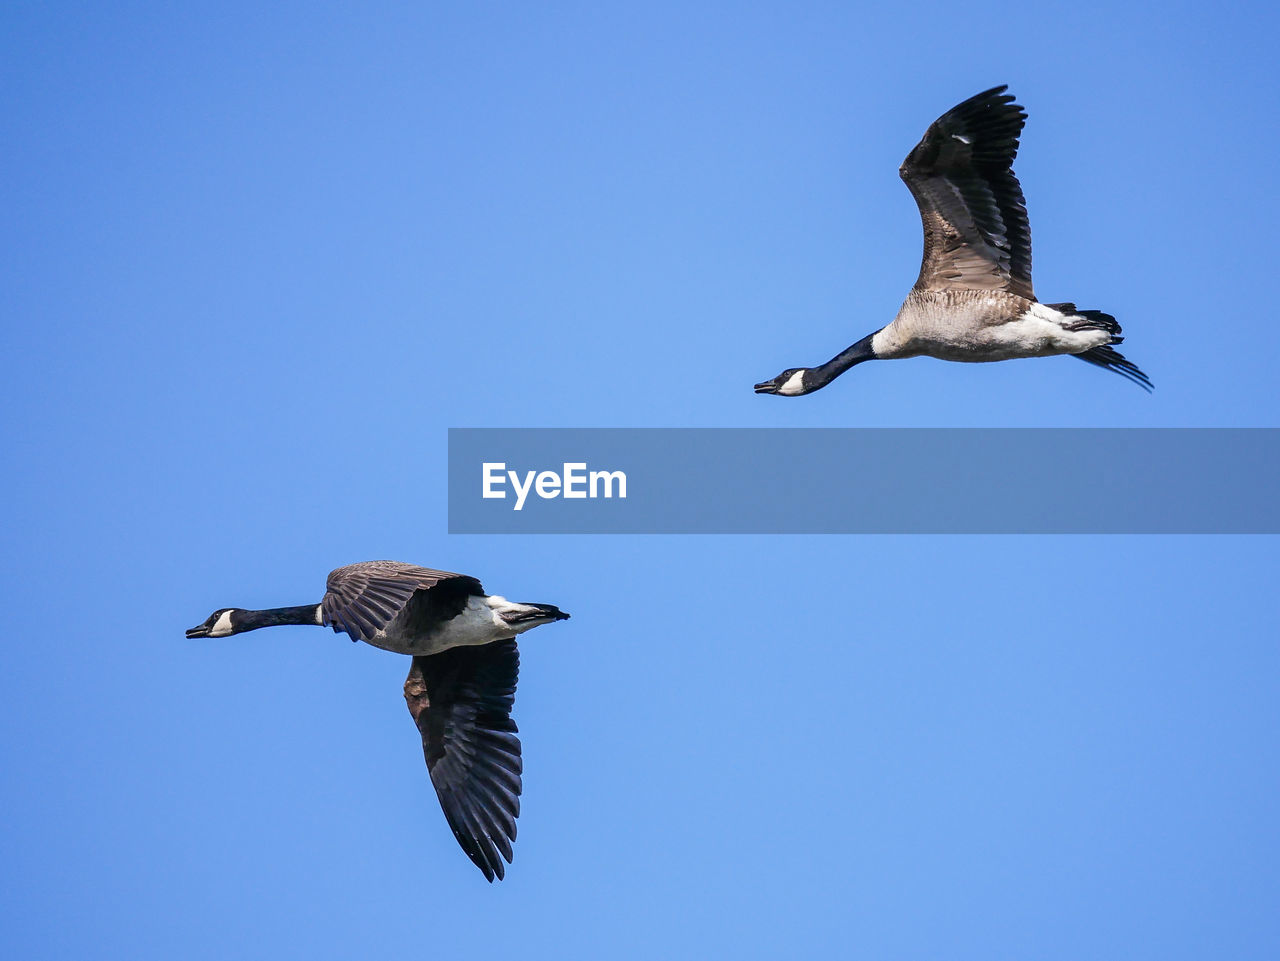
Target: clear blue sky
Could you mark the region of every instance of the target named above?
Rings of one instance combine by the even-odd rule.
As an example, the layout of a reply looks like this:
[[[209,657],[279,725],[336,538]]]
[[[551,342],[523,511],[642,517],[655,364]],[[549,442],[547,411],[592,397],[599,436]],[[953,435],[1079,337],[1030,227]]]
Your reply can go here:
[[[1277,19],[1263,4],[544,4],[40,4],[18,0],[0,12],[1,174],[6,533],[0,748],[0,944],[9,958],[468,957],[1264,958],[1280,954],[1280,697],[1275,538],[447,537],[444,433],[449,426],[1276,426]],[[750,386],[788,366],[819,362],[891,318],[919,266],[919,221],[895,168],[934,116],[970,94],[1004,81],[1031,113],[1017,169],[1029,199],[1039,293],[1115,313],[1156,394],[1066,358],[975,367],[922,360],[863,366],[809,399],[756,397]],[[515,863],[503,884],[488,886],[445,829],[400,692],[405,661],[317,629],[289,628],[192,643],[182,633],[218,606],[278,606],[318,600],[330,567],[379,556],[465,571],[512,598],[558,603],[575,617],[526,638],[516,716],[525,741],[526,787]]]

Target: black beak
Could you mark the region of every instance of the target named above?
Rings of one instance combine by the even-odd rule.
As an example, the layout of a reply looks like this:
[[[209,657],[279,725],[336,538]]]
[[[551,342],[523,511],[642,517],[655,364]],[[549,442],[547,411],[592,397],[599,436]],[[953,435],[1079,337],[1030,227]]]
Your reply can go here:
[[[779,386],[773,381],[767,381],[754,385],[754,391],[758,394],[776,394]]]
[[[541,604],[529,604],[529,606],[537,609],[535,613],[528,615],[531,618],[549,618],[554,621],[570,619],[570,615],[553,605]]]
[[[209,627],[203,624],[196,627],[186,630],[185,635],[188,639],[195,638],[206,637],[209,633]]]

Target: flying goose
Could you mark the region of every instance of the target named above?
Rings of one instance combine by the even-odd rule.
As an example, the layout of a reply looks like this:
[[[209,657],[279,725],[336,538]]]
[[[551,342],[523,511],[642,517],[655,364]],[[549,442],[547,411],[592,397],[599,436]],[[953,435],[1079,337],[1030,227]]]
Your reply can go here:
[[[513,603],[500,596],[486,595],[479,581],[472,577],[386,560],[364,562],[338,568],[329,574],[324,597],[319,604],[264,610],[218,609],[202,624],[185,632],[188,638],[222,637],[276,625],[323,625],[388,651],[414,656],[404,687],[405,700],[420,732],[429,773],[448,823],[462,848],[490,882],[504,877],[503,857],[510,864],[521,791],[521,746],[511,714],[520,661],[514,637],[530,629],[570,617],[553,605]]]
[[[869,360],[930,356],[945,360],[979,362],[1068,354],[1119,374],[1151,391],[1151,380],[1112,346],[1121,342],[1121,328],[1113,316],[1098,310],[1081,310],[1071,303],[1041,304],[1032,288],[1030,232],[1023,193],[1012,168],[1026,114],[1002,85],[965,100],[934,122],[898,170],[918,204],[924,231],[924,252],[919,276],[894,320],[816,368],[791,368],[753,388],[758,393],[799,396],[821,389],[850,367]]]

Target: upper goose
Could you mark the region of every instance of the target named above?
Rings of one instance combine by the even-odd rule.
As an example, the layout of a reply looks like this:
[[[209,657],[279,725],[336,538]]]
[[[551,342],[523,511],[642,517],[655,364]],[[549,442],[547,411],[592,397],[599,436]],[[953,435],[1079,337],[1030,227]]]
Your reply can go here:
[[[962,102],[932,124],[898,170],[917,202],[924,228],[924,251],[919,277],[893,321],[816,368],[790,368],[772,379],[755,385],[755,392],[792,396],[807,394],[822,388],[846,370],[863,361],[926,355],[946,360],[978,362],[1067,354],[1113,371],[1150,390],[1151,380],[1112,346],[1122,341],[1116,318],[1099,310],[1079,310],[1073,303],[1040,304],[1032,288],[1030,232],[1023,193],[1012,168],[1026,114],[1001,85]]]
[[[369,561],[339,568],[330,573],[321,603],[267,610],[218,609],[202,624],[185,632],[188,638],[221,637],[275,625],[323,625],[385,650],[414,655],[403,693],[421,735],[429,773],[448,822],[464,851],[490,881],[504,877],[503,857],[510,864],[521,790],[521,747],[511,715],[519,664],[515,636],[534,627],[570,617],[553,605],[516,603],[486,594],[476,578],[392,561]]]

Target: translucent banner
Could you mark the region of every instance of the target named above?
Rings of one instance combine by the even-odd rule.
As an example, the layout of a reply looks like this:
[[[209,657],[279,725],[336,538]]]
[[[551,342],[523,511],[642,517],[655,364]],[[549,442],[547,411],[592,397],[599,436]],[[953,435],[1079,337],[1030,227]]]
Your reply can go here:
[[[449,429],[449,530],[453,533],[694,533],[1279,533],[1280,429]]]

